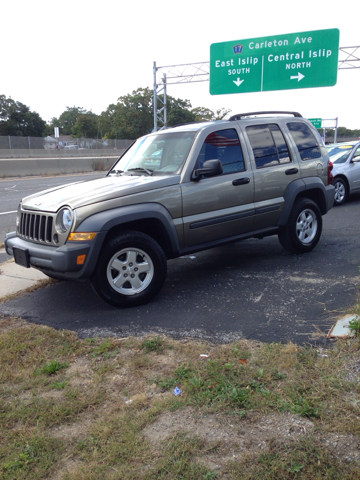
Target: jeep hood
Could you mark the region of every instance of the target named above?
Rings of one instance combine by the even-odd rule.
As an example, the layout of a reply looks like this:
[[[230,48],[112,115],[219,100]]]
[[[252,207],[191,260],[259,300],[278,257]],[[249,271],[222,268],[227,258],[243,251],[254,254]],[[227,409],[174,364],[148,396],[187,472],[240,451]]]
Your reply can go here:
[[[24,209],[52,212],[57,212],[61,207],[65,205],[69,206],[73,209],[83,206],[96,203],[103,201],[144,192],[150,190],[165,188],[174,185],[179,184],[180,179],[180,175],[162,176],[132,176],[126,175],[115,177],[106,177],[94,180],[73,183],[57,187],[34,194],[23,199],[22,204]]]

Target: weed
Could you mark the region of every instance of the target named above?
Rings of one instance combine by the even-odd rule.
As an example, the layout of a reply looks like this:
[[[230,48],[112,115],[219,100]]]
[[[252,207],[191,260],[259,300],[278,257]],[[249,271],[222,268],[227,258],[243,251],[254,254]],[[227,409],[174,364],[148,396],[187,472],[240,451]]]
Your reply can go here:
[[[68,382],[64,381],[60,381],[58,382],[53,382],[55,383],[48,385],[51,387],[49,388],[58,389],[64,389],[68,384]]]
[[[170,389],[174,387],[179,383],[177,379],[175,378],[169,378],[167,379],[154,379],[152,383],[156,383],[161,389],[165,391]]]
[[[97,343],[97,339],[95,338],[86,338],[85,341],[86,343],[91,344]]]
[[[285,445],[275,441],[271,441],[266,451],[259,454],[247,455],[243,460],[229,464],[229,470],[230,478],[240,478],[246,480],[258,479],[267,480],[310,479],[318,479],[322,478],[332,480],[356,480],[359,474],[359,470],[356,464],[341,463],[331,451],[325,447],[322,442],[317,442],[313,437],[302,438],[294,449],[294,445]]]
[[[184,366],[184,362],[179,369],[175,369],[175,375],[178,380],[186,379],[191,377],[193,375],[194,371],[191,367],[191,365],[189,362],[188,367],[186,367]]]
[[[349,324],[349,328],[352,333],[357,337],[359,337],[360,335],[360,318],[359,316],[355,316],[355,318],[350,321]]]
[[[92,354],[94,356],[98,356],[106,354],[111,351],[117,350],[116,351],[115,356],[120,351],[117,347],[117,345],[110,339],[108,338],[98,346],[93,349]]]
[[[108,363],[103,363],[101,364],[95,368],[93,370],[101,376],[105,376],[104,375],[109,372],[113,372],[116,368],[116,366]]]
[[[30,478],[47,478],[54,469],[57,458],[63,453],[63,447],[62,443],[54,439],[41,436],[28,436],[20,439],[13,435],[8,436],[8,444],[0,448],[0,457],[7,453],[6,460],[0,463],[0,475],[2,479],[7,480],[14,479],[21,480],[26,480]]]
[[[39,374],[52,375],[54,374],[60,370],[67,367],[69,364],[69,362],[66,362],[62,363],[56,360],[52,360],[47,364],[46,364],[39,370],[34,373]]]
[[[162,338],[158,336],[151,339],[148,339],[143,342],[142,341],[141,348],[146,350],[144,352],[148,353],[152,352],[161,353],[163,352],[165,347],[164,342]]]

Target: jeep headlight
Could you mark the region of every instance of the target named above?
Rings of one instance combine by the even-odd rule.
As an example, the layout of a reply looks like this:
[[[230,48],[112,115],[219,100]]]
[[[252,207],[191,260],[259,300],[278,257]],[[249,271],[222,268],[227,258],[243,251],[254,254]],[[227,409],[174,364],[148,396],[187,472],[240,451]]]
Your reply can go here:
[[[73,211],[68,207],[63,207],[58,213],[56,219],[55,226],[56,230],[59,234],[63,234],[69,231],[70,231],[73,222],[74,214],[73,216]]]

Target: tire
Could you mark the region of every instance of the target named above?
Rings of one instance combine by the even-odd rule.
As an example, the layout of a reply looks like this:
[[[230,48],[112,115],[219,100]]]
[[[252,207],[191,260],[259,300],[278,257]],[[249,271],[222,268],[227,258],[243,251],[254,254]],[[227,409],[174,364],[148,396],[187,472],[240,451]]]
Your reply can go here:
[[[284,248],[291,253],[300,254],[310,252],[317,244],[320,238],[322,231],[322,216],[320,210],[315,202],[310,199],[302,198],[295,201],[286,226],[282,229],[278,235],[279,241]]]
[[[165,281],[167,269],[167,262],[163,250],[155,240],[141,232],[127,231],[104,244],[94,272],[90,280],[95,291],[106,302],[117,307],[128,307],[137,306],[147,303],[159,293]]]
[[[335,188],[335,193],[334,206],[338,206],[343,204],[347,200],[348,194],[348,188],[346,182],[341,178],[335,178],[332,184]]]

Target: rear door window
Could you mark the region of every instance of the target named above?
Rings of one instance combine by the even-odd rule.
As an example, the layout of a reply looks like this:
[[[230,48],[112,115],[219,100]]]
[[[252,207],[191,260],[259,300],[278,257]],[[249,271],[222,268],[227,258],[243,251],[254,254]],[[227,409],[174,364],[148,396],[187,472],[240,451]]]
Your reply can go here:
[[[257,125],[246,127],[246,132],[248,136],[254,155],[257,168],[267,167],[291,162],[291,160],[288,147],[284,137],[278,125],[276,124],[266,124],[262,125]]]
[[[287,126],[297,146],[300,156],[303,161],[315,159],[321,157],[321,151],[318,143],[313,133],[310,129],[308,125],[298,122],[288,122]]]

